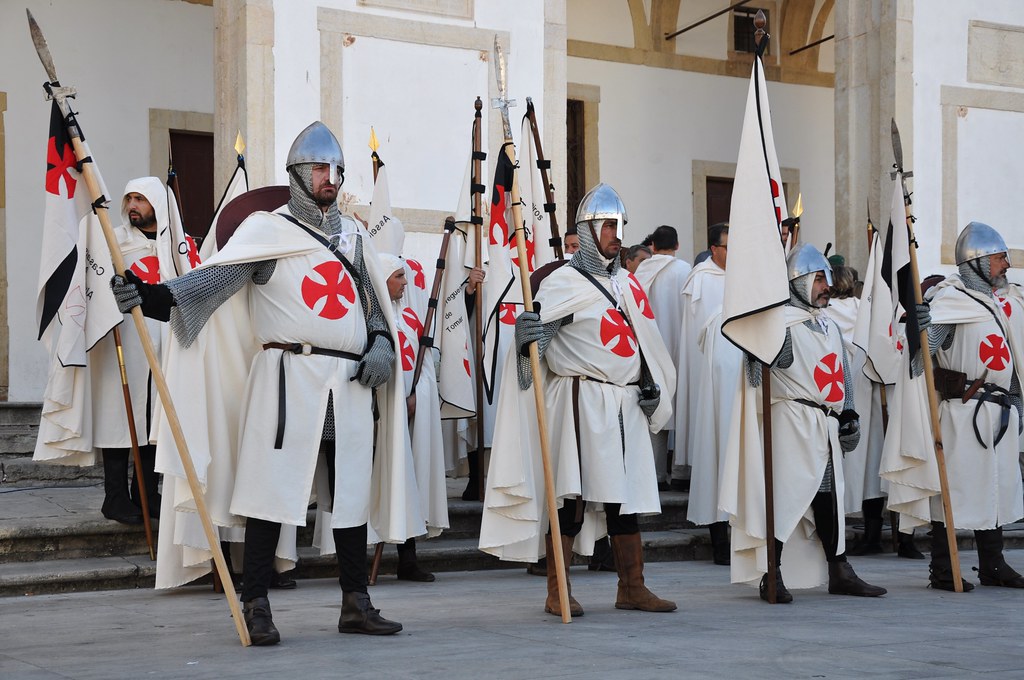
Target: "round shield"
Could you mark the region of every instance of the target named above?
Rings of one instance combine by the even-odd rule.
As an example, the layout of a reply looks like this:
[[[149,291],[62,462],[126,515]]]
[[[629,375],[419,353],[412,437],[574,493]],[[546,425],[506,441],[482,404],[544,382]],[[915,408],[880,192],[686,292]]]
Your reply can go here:
[[[238,196],[228,203],[221,212],[215,224],[217,248],[222,249],[230,237],[244,220],[254,212],[263,211],[274,211],[287,203],[290,197],[290,191],[288,186],[280,185],[273,185],[252,190]]]

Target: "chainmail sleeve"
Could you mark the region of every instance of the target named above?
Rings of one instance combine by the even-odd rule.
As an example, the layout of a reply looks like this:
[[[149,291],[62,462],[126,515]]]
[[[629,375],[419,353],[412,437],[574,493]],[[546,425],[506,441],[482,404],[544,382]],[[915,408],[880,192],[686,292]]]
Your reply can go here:
[[[570,315],[557,320],[543,324],[543,328],[544,334],[536,343],[538,351],[538,356],[542,359],[547,348],[557,332],[559,328],[572,322],[573,317]],[[517,367],[517,372],[520,388],[524,390],[528,388],[532,383],[532,372],[529,355],[525,356],[516,351]]]
[[[1018,415],[1018,434],[1024,432],[1024,400],[1022,400],[1022,393],[1021,386],[1015,371],[1011,379],[1011,383],[1009,393],[1009,397],[1012,404],[1016,407]]]
[[[745,353],[745,360],[744,362],[748,384],[752,387],[756,388],[760,386],[762,382],[762,373],[763,363],[755,358],[751,355]],[[789,328],[787,328],[783,345],[778,357],[771,367],[773,368],[788,369],[792,364],[794,359],[791,333]]]
[[[927,327],[928,341],[930,350],[933,355],[940,349],[947,350],[951,347],[955,336],[956,324],[934,324]],[[919,352],[911,358],[911,375],[915,378],[923,374],[924,368],[922,352]]]
[[[384,334],[390,339],[390,330],[366,268],[363,254],[362,237],[356,239],[352,263],[365,319],[367,335],[375,332]]]
[[[849,354],[844,345],[843,353],[844,396],[845,395],[843,411],[854,411],[856,407],[854,395],[855,391],[849,358]]]
[[[269,280],[276,267],[276,260],[222,265],[196,270],[167,282],[175,303],[171,310],[170,325],[180,344],[186,348],[190,347],[207,321],[217,308],[249,282],[263,285]]]

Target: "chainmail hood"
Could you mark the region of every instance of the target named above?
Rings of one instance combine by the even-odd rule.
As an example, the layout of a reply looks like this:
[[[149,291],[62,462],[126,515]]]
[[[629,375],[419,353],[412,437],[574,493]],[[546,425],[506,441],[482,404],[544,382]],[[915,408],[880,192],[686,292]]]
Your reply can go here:
[[[816,272],[809,272],[790,281],[789,286],[790,297],[789,304],[804,310],[813,311],[819,309],[810,302],[811,298],[811,294]]]
[[[341,216],[336,203],[332,204],[325,213],[312,197],[312,170],[313,164],[307,163],[292,165],[289,170],[290,199],[288,203],[289,212],[304,223],[317,228],[328,235],[332,235],[342,230]]]
[[[577,233],[580,245],[579,249],[573,254],[569,262],[570,266],[595,276],[604,277],[614,277],[620,269],[620,260],[617,256],[611,259],[605,257],[600,253],[595,239],[593,227],[591,222],[582,222],[577,227]]]
[[[958,265],[958,272],[965,285],[969,289],[991,296],[993,288],[1003,287],[1006,283],[1005,276],[998,277],[999,280],[993,280],[991,276],[991,270],[989,257],[985,256],[975,259],[966,261]]]

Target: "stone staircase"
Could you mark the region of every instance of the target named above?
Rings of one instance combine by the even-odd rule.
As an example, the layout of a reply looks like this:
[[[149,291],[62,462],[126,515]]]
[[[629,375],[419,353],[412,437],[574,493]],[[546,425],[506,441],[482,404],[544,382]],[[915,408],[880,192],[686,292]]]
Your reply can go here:
[[[37,402],[7,402],[0,404],[0,490],[5,486],[25,487],[62,486],[102,482],[102,470],[100,466],[76,467],[32,462],[40,418],[41,404]]]

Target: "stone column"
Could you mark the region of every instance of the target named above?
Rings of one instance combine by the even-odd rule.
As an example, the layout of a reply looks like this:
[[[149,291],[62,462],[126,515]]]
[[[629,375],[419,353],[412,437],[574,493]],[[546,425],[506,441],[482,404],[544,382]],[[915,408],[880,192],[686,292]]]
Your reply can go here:
[[[216,187],[225,187],[236,165],[232,149],[239,130],[247,145],[246,162],[250,186],[255,188],[273,183],[275,178],[274,77],[274,15],[273,0],[214,0],[215,26],[214,68],[215,72],[215,118],[214,135]]]
[[[562,238],[569,225],[564,224],[564,208],[566,200],[566,141],[567,61],[567,25],[565,0],[547,0],[544,4],[544,80],[543,118],[540,122],[545,157],[552,162],[549,177],[555,188],[555,201],[558,207],[556,214]]]
[[[6,238],[6,205],[5,142],[4,114],[7,104],[7,92],[0,92],[0,401],[7,402],[9,394],[9,368],[10,354],[9,341],[8,288]]]
[[[889,175],[893,163],[890,122],[894,116],[901,130],[905,165],[912,170],[912,0],[839,0],[835,7],[835,150],[836,252],[846,255],[848,264],[857,268],[862,277],[866,275],[867,246],[866,229],[868,206],[875,226],[883,232],[887,225],[891,186]]]

